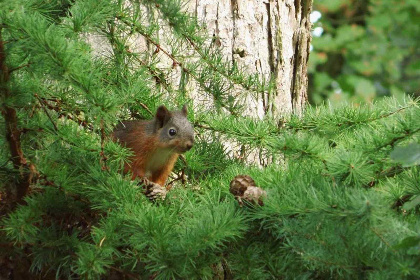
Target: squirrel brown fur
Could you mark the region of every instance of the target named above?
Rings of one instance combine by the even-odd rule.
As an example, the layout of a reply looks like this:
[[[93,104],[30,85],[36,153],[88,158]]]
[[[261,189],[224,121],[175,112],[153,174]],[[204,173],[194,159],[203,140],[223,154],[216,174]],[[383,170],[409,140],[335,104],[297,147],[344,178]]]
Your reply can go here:
[[[137,177],[144,178],[163,186],[172,170],[179,155],[191,149],[194,142],[194,132],[192,124],[187,120],[187,109],[185,105],[180,111],[169,111],[164,105],[158,108],[154,119],[147,121],[127,121],[121,122],[113,132],[113,138],[134,152],[134,156],[130,159],[130,163],[125,166],[125,172],[132,171],[133,179]]]

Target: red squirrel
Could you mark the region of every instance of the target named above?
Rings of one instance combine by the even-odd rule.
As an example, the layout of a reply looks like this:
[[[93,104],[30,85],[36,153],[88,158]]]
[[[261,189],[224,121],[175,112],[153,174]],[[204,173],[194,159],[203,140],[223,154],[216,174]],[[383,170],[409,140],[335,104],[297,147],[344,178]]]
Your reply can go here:
[[[134,178],[139,177],[142,179],[146,179],[163,187],[177,160],[180,155],[191,149],[194,143],[194,132],[192,124],[187,120],[187,109],[185,105],[180,111],[170,111],[163,105],[157,109],[154,119],[146,121],[125,121],[118,125],[113,133],[114,140],[117,140],[126,147],[131,149],[134,153],[130,163],[125,166],[125,172],[131,170]]]

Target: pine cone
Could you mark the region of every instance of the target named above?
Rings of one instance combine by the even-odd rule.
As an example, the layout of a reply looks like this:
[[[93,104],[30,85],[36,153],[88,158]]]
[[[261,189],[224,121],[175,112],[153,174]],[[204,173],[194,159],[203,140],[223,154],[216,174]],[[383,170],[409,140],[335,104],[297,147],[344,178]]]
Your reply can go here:
[[[235,197],[238,201],[241,206],[243,205],[243,199],[254,204],[258,203],[261,206],[263,206],[262,198],[267,196],[266,191],[256,186],[255,182],[250,176],[246,175],[237,175],[230,183],[230,191]]]
[[[141,181],[145,195],[151,200],[155,201],[156,200],[160,200],[158,199],[164,200],[166,196],[167,192],[166,188],[159,185],[159,184],[152,182],[145,178],[142,178]]]

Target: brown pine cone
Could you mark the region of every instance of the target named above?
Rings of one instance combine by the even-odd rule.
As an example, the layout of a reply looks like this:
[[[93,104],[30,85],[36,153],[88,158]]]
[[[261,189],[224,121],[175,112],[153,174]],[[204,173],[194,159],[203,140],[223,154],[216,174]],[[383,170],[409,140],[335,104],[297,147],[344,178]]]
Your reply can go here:
[[[145,178],[141,178],[141,183],[145,194],[149,199],[154,201],[159,199],[164,200],[166,196],[167,192],[166,188],[159,185],[159,184],[152,182]]]
[[[237,175],[230,183],[230,191],[235,197],[238,201],[241,206],[243,205],[243,199],[254,204],[258,203],[261,206],[263,206],[262,198],[267,196],[266,191],[256,186],[255,182],[250,176],[246,175]]]

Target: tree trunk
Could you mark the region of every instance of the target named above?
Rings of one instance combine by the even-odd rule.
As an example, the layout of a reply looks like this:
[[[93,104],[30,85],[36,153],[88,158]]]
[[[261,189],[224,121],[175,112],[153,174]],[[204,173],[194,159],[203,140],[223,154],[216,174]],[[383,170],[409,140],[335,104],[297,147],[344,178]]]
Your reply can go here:
[[[221,0],[217,1],[209,0],[198,0],[189,2],[187,10],[195,15],[202,24],[207,27],[209,36],[217,39],[217,45],[224,57],[231,61],[235,61],[239,66],[245,68],[248,73],[252,74],[257,73],[273,83],[275,89],[270,93],[249,96],[245,102],[245,114],[254,116],[263,117],[268,114],[278,119],[282,116],[291,112],[300,114],[307,100],[307,65],[311,35],[311,24],[309,18],[312,7],[312,0],[286,0],[282,1],[274,0]],[[167,56],[160,54],[159,68],[166,69],[169,84],[177,89],[185,86],[182,76],[182,69]],[[130,39],[131,43],[130,50],[141,52],[147,50],[151,54],[157,55],[157,46],[141,36]],[[98,54],[108,52],[111,47],[102,40],[88,35],[88,39]],[[159,33],[160,40],[159,45],[168,50],[170,49],[166,43],[171,30],[163,23]],[[188,85],[188,91],[193,99],[200,99],[202,103],[211,102],[197,92],[198,85],[190,81]],[[144,12],[148,13],[148,9],[144,7]],[[236,90],[243,91],[243,87]]]
[[[309,18],[312,7],[312,0],[261,1],[257,0],[223,0],[219,1],[207,0],[197,0],[189,6],[194,11],[197,18],[205,24],[210,35],[214,35],[220,39],[220,49],[226,57],[237,62],[241,66],[245,67],[250,73],[259,73],[267,79],[273,79],[275,86],[275,90],[272,96],[265,95],[258,98],[255,114],[261,117],[270,112],[277,118],[286,113],[292,112],[301,113],[307,100],[307,65],[311,35],[311,24]]]

